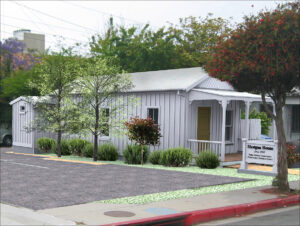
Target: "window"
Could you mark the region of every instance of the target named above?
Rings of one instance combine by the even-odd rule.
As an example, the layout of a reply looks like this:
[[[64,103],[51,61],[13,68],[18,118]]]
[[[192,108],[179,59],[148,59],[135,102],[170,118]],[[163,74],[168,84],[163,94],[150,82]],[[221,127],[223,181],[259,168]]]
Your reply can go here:
[[[292,126],[291,124],[292,132],[294,132],[299,133],[300,131],[300,105],[292,105],[292,120],[291,122]]]
[[[18,112],[22,113],[25,113],[25,105],[21,105],[20,107],[20,111]]]
[[[102,108],[100,112],[100,120],[101,118],[100,130],[101,136],[109,136],[109,114],[110,116],[109,108]]]
[[[233,124],[233,116],[232,111],[226,111],[226,120],[225,135],[225,140],[228,141],[232,141]]]
[[[148,108],[147,115],[148,116],[152,118],[154,120],[155,124],[158,124],[159,120],[158,119],[159,113],[159,109],[157,108]]]

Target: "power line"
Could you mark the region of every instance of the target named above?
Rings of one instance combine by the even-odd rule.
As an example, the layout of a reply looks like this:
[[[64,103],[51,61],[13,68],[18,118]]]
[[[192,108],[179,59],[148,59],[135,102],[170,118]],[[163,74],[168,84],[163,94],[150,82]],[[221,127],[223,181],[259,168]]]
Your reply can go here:
[[[34,23],[46,25],[59,28],[72,31],[80,33],[82,33],[86,34],[86,32],[84,31],[72,29],[67,27],[59,26],[55,25],[42,22],[34,21],[26,19],[14,17],[5,15],[1,15],[4,17],[5,17],[21,21],[26,21]]]
[[[88,42],[86,41],[75,39],[68,37],[57,34],[54,34],[48,33],[42,32],[47,35],[60,37],[72,40],[79,42]],[[14,27],[18,29],[22,29],[21,27],[13,25],[2,23],[0,24],[11,27]],[[31,30],[34,32],[38,32],[39,34],[39,31]]]
[[[22,7],[24,7],[30,10],[37,12],[41,14],[49,17],[62,22],[70,24],[74,26],[81,27],[81,28],[95,32],[99,33],[98,32],[98,31],[87,27],[81,26],[83,25],[76,24],[72,22],[65,20],[61,18],[56,17],[36,9],[29,7],[18,2],[12,1],[14,3]]]

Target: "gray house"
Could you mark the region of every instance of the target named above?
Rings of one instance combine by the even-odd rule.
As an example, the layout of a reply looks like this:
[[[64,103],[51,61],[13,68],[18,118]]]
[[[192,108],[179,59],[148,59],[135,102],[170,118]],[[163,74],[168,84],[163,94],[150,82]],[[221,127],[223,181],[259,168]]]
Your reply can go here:
[[[140,104],[133,108],[127,115],[128,119],[133,116],[145,117],[150,116],[160,125],[162,136],[159,145],[150,149],[164,149],[181,146],[191,148],[195,154],[202,150],[209,149],[217,153],[223,162],[226,154],[239,152],[240,146],[239,144],[241,139],[240,130],[241,124],[240,115],[242,107],[246,105],[246,117],[249,113],[249,108],[251,103],[256,102],[261,102],[261,96],[244,92],[236,92],[231,85],[227,83],[211,77],[201,68],[193,68],[131,73],[134,86],[131,90],[125,93],[120,93],[119,97],[123,98],[124,102],[131,96],[135,96],[140,100]],[[26,133],[23,126],[35,117],[36,112],[35,105],[35,101],[28,102],[25,97],[19,97],[11,102],[13,109],[13,151],[37,153],[36,140],[42,136],[51,136],[51,134],[34,132]],[[127,136],[119,137],[114,136],[110,133],[108,136],[100,137],[100,140],[109,140],[118,147],[120,154],[128,142]],[[245,130],[249,131],[249,123],[247,123],[248,128]],[[272,102],[268,97],[267,101]]]

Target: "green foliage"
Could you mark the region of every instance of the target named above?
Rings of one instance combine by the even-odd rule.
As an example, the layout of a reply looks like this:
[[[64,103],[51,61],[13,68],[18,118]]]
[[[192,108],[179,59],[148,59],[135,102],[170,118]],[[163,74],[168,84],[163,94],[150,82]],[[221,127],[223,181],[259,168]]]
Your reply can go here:
[[[37,143],[38,148],[44,152],[48,153],[51,149],[52,151],[54,147],[55,148],[57,144],[55,140],[51,138],[43,137],[42,138],[38,138]]]
[[[216,45],[220,34],[228,33],[229,28],[228,21],[221,18],[211,18],[211,13],[205,18],[200,18],[190,17],[180,20],[179,26],[170,24],[167,28],[163,27],[154,31],[148,24],[141,28],[133,26],[129,27],[115,25],[110,17],[109,26],[104,35],[93,36],[90,45],[92,53],[101,57],[113,59],[114,64],[118,65],[123,69],[129,72],[149,71],[180,68],[200,66],[206,61],[206,57],[209,51]]]
[[[266,113],[264,112],[259,112],[254,108],[249,114],[249,119],[260,119],[261,121],[261,133],[264,134],[268,135],[270,130],[270,128],[269,128],[272,122],[272,119],[268,117]],[[245,119],[245,112],[242,112],[241,117],[241,119]]]
[[[154,151],[150,154],[149,159],[150,162],[154,165],[160,164],[161,155],[162,151],[161,150],[158,150]]]
[[[138,144],[143,145],[155,145],[159,143],[159,140],[161,136],[159,126],[155,124],[154,120],[153,120],[149,117],[146,119],[142,119],[137,116],[134,118],[130,118],[130,121],[126,122],[125,125],[128,130],[128,138],[133,141],[136,141]]]
[[[142,149],[141,146],[137,145],[129,145],[129,143],[124,151],[123,149],[123,154],[125,162],[125,163],[130,164],[140,164],[141,162],[141,153]],[[145,146],[144,147],[143,162],[147,162],[149,154],[149,147]]]
[[[71,153],[71,149],[69,143],[69,141],[64,139],[62,139],[61,142],[61,155],[69,155],[73,154]],[[59,153],[58,152],[57,143],[56,144],[53,148],[54,149],[52,149],[55,154]]]
[[[94,145],[91,143],[87,143],[84,147],[82,154],[85,158],[86,157],[92,158],[93,156],[94,149]]]
[[[190,162],[192,158],[192,151],[189,149],[178,147],[179,148],[174,148],[166,150],[161,153],[160,162],[160,164],[167,166],[179,167],[183,166],[187,166]]]
[[[196,164],[201,168],[213,169],[219,166],[220,162],[218,157],[214,152],[208,151],[202,151],[196,158]]]
[[[70,139],[69,142],[70,152],[73,154],[80,156],[82,156],[82,153],[85,146],[86,145],[91,142],[89,142],[89,141],[77,138],[73,138],[75,139]]]
[[[99,160],[112,161],[116,161],[118,158],[119,154],[116,147],[113,144],[107,143],[100,145],[98,149],[98,156]]]
[[[0,99],[4,99],[8,101],[14,100],[16,98],[20,96],[32,96],[39,95],[39,93],[37,89],[29,87],[28,83],[33,76],[33,73],[31,69],[31,71],[27,71],[19,70],[20,71],[13,72],[12,76],[7,77],[2,80],[0,80],[0,87],[2,87],[2,92],[0,95]]]

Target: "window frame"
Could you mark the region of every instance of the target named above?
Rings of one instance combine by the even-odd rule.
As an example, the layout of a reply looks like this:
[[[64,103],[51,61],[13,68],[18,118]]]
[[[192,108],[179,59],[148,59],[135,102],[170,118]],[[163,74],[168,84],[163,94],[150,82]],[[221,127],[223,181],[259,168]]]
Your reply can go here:
[[[108,127],[108,135],[103,135],[101,132],[99,138],[101,140],[109,140],[111,135],[110,127]],[[108,117],[110,117],[111,112],[111,108],[110,107],[102,106],[100,107],[100,111],[104,109],[107,110],[108,108],[109,113]]]
[[[291,105],[291,132],[294,133],[300,133],[300,125],[299,128],[294,128],[297,126],[293,126],[297,124],[292,122],[294,122],[294,119],[295,115],[298,116],[298,121],[300,121],[300,117],[299,114],[296,114],[294,115],[295,112],[294,111],[295,107],[296,109],[297,107],[300,114],[300,105]]]
[[[25,114],[26,112],[26,104],[20,104],[19,109],[19,114]],[[22,109],[23,108],[25,109]]]
[[[229,144],[232,143],[233,143],[233,123],[234,125],[233,120],[233,110],[229,109],[227,110],[226,111],[225,125],[225,143]],[[230,112],[230,116],[231,118],[230,122],[232,123],[228,124],[227,123],[227,112]],[[227,137],[227,132],[226,134],[227,128],[230,128],[230,135],[229,139],[226,139]]]
[[[161,121],[160,120],[160,107],[158,106],[146,106],[146,117],[150,116],[149,115],[149,109],[157,109],[158,113],[157,116],[158,117],[157,120],[157,125],[160,125]]]

